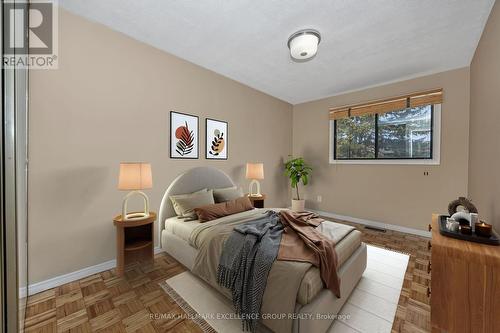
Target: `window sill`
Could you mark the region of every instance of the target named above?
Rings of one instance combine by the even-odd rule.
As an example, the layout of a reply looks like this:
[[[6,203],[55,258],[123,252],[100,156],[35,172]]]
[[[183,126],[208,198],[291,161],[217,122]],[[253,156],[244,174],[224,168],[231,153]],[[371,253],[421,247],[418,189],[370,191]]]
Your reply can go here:
[[[344,165],[342,164],[351,165],[440,165],[440,161],[435,159],[419,160],[418,159],[414,160],[408,159],[404,160],[400,160],[394,159],[396,160],[330,160],[329,163],[333,165]]]

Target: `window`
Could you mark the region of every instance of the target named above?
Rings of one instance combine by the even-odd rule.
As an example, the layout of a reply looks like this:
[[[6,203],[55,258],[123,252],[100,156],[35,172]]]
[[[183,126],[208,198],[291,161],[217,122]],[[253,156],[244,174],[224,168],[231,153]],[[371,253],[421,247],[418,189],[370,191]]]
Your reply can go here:
[[[422,98],[419,94],[420,102],[411,103],[411,97],[405,96],[394,99],[355,106],[336,108],[330,114],[330,127],[331,135],[330,150],[332,163],[346,162],[379,161],[386,164],[398,162],[406,164],[439,164],[439,134],[441,91],[438,98]],[[430,104],[429,102],[440,102]]]
[[[335,155],[334,155],[336,159],[372,159],[376,157],[375,151],[376,145],[376,117],[373,115],[366,115],[368,116],[354,117],[336,120],[336,126],[335,130],[336,134]]]

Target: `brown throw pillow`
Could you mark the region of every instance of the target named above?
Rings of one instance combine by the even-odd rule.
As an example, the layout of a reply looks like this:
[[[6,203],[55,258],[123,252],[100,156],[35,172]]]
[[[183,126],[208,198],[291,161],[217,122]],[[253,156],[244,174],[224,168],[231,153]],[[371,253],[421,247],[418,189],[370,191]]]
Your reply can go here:
[[[205,222],[217,219],[226,216],[253,209],[254,208],[250,201],[248,197],[242,197],[237,199],[224,202],[216,204],[208,205],[200,207],[194,209],[194,211],[198,216],[200,222]]]

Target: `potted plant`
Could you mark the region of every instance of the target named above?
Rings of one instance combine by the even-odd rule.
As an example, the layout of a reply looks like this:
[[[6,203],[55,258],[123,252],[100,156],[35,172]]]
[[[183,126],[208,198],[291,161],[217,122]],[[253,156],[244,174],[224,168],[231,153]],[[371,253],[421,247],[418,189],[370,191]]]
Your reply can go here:
[[[293,157],[285,163],[285,175],[290,179],[291,183],[291,187],[296,189],[296,199],[292,199],[292,211],[305,211],[305,200],[300,198],[299,189],[299,185],[301,181],[304,186],[308,184],[308,178],[312,168],[307,165],[302,157],[294,158]]]

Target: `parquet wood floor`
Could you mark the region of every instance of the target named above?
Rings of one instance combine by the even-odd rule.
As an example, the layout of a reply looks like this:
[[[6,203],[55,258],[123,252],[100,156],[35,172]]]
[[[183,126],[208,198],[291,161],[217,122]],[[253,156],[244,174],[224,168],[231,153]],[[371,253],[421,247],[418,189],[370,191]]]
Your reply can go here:
[[[174,259],[163,252],[155,256],[154,264],[135,264],[127,266],[125,275],[121,278],[116,276],[114,269],[90,276],[29,297],[26,309],[25,332],[128,332],[192,332],[197,333],[202,331],[197,325],[188,319],[182,318],[183,310],[161,290],[160,283],[186,269]],[[354,226],[363,233],[363,242],[411,254],[392,332],[430,332],[430,302],[426,295],[427,287],[430,283],[430,275],[426,272],[431,253],[427,249],[428,239],[393,231],[383,233],[367,229],[360,225],[344,222]],[[161,318],[156,318],[153,314],[163,314]]]

